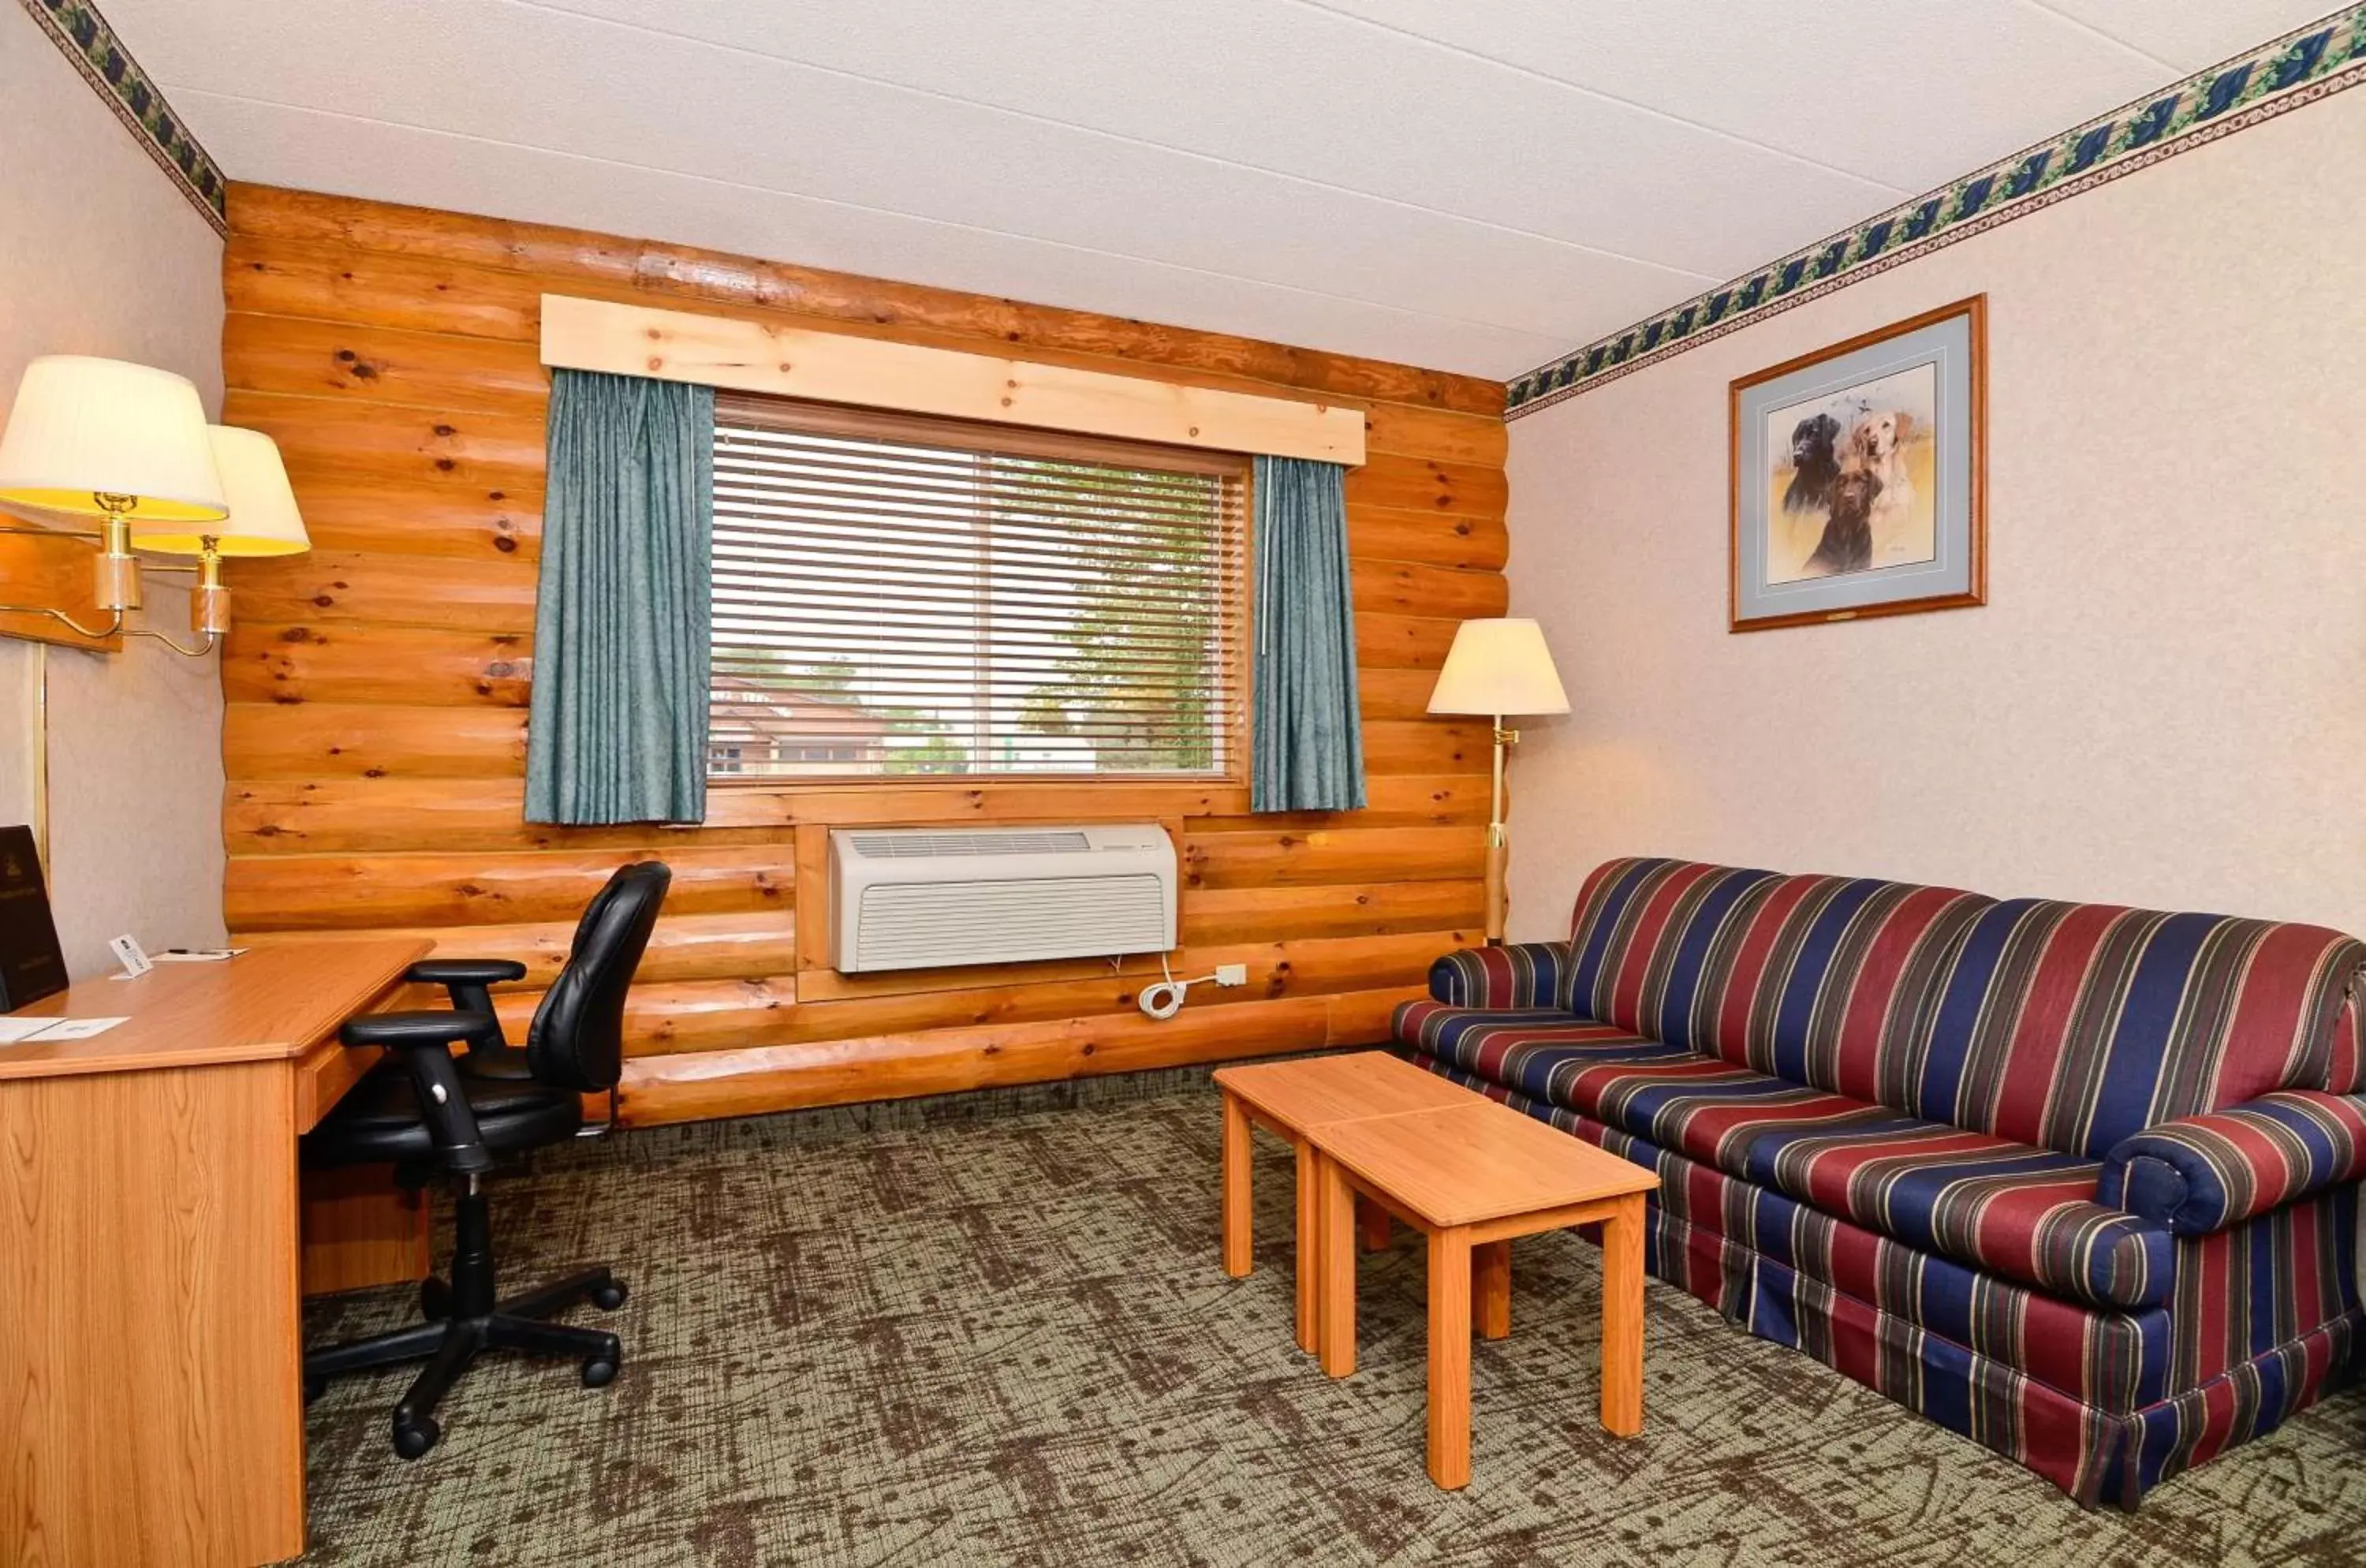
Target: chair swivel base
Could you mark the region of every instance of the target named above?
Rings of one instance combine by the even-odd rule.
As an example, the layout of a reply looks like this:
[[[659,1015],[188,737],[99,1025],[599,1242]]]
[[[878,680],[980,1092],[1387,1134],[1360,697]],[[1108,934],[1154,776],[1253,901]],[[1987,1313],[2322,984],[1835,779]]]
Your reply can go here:
[[[422,1359],[427,1361],[392,1415],[393,1444],[399,1456],[416,1460],[433,1448],[441,1434],[433,1411],[479,1355],[497,1349],[580,1360],[585,1386],[599,1388],[613,1381],[622,1360],[621,1342],[614,1333],[553,1324],[546,1320],[586,1299],[606,1311],[622,1306],[626,1290],[606,1267],[592,1268],[536,1290],[505,1299],[497,1298],[488,1201],[477,1173],[457,1177],[455,1194],[456,1245],[449,1281],[431,1278],[421,1289],[423,1323],[376,1337],[326,1348],[305,1357],[305,1397],[316,1398],[332,1375]]]
[[[392,1414],[393,1447],[403,1459],[419,1459],[441,1438],[434,1412],[445,1393],[481,1353],[501,1350],[580,1361],[583,1384],[597,1389],[614,1381],[622,1360],[621,1342],[614,1333],[550,1323],[546,1319],[585,1299],[609,1312],[623,1306],[627,1291],[602,1267],[499,1303],[491,1311],[470,1315],[452,1315],[451,1287],[433,1278],[422,1286],[422,1298],[429,1321],[371,1337],[333,1346],[308,1354],[304,1365],[306,1399],[317,1398],[329,1378],[348,1372],[419,1360],[427,1361]]]

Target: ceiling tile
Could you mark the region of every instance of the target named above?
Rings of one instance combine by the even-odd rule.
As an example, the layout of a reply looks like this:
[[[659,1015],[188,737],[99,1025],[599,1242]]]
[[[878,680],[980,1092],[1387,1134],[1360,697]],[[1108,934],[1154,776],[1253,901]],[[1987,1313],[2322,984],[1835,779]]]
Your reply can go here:
[[[1526,368],[1563,348],[1560,337],[1515,332],[1130,257],[1115,256],[793,196],[733,190],[725,201],[704,182],[585,159],[187,92],[185,114],[203,115],[209,139],[241,167],[267,155],[273,162],[272,184],[643,237],[1008,298],[1033,300],[1498,378]],[[456,204],[451,193],[465,185],[471,198]]]
[[[2145,51],[2172,66],[2177,74],[2192,73],[2314,20],[2335,9],[2327,0],[2209,0],[2205,3],[2162,4],[2160,0],[2042,0],[2043,6]]]
[[[1331,10],[1449,43],[1754,142],[1783,149],[1913,194],[1938,185],[2158,85],[2163,72],[2137,52],[2016,0],[1958,0],[1949,5],[1899,4],[1898,0],[1820,0],[1815,5],[1724,9],[1688,0],[1628,0],[1617,5],[1572,5],[1563,0],[1494,0],[1486,6],[1439,6],[1428,0],[1310,0]],[[1797,224],[1786,238],[1739,262],[1728,274],[1799,245],[1887,204],[1869,199],[1831,224]]]

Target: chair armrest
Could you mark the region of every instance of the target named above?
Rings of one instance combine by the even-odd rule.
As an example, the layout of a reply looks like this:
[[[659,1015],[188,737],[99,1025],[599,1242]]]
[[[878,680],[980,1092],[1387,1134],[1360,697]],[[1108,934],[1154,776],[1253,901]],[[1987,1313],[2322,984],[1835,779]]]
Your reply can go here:
[[[494,1010],[489,987],[493,985],[524,979],[528,966],[514,960],[455,958],[424,960],[411,966],[406,976],[411,982],[444,985],[453,1010],[486,1015],[485,1026],[468,1043],[471,1055],[482,1052],[497,1055],[506,1050],[507,1043]]]
[[[2184,1235],[2208,1235],[2313,1193],[2366,1177],[2366,1097],[2306,1090],[2279,1090],[2227,1110],[2172,1120],[2125,1138],[2106,1155],[2098,1200]]]
[[[451,1045],[479,1038],[487,1029],[497,1027],[489,1013],[436,1010],[366,1015],[347,1021],[340,1034],[347,1046],[381,1046],[398,1051],[411,1077],[422,1115],[447,1168],[463,1175],[490,1169],[494,1162],[485,1148]]]
[[[1482,1009],[1556,1009],[1562,1005],[1558,995],[1570,966],[1567,942],[1529,942],[1504,946],[1459,949],[1435,961],[1428,973],[1429,992],[1435,1000],[1449,1006]]]
[[[411,965],[406,977],[414,982],[443,985],[472,985],[480,987],[520,980],[528,973],[525,964],[509,959],[428,959]]]

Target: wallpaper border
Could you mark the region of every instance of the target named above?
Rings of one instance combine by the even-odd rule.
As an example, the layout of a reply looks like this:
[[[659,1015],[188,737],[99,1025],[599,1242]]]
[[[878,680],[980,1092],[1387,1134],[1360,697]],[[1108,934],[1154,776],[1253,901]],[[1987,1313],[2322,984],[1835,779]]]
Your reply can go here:
[[[226,184],[220,169],[89,0],[22,0],[23,6],[44,28],[91,86],[216,231],[227,238]]]
[[[1582,347],[1506,383],[1506,419],[1521,418],[1720,336],[2164,160],[2366,81],[2366,4],[2348,7],[1989,165]]]

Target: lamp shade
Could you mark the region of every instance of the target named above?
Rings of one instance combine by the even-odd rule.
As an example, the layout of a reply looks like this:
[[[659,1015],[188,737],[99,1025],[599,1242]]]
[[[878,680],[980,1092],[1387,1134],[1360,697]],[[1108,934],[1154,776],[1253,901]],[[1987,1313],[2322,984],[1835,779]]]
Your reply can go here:
[[[206,538],[212,537],[216,552],[224,557],[285,555],[308,551],[310,546],[276,444],[262,432],[217,424],[207,428],[227,504],[228,517],[218,524],[158,527],[134,515],[131,520],[132,541],[139,548],[173,554],[202,554]]]
[[[25,369],[5,434],[0,434],[0,502],[58,513],[100,517],[118,513],[144,521],[197,523],[222,518],[227,510],[198,393],[190,380],[167,371],[116,360],[73,355],[51,355],[34,359]]]
[[[1527,618],[1469,619],[1459,626],[1428,705],[1429,713],[1499,716],[1567,713],[1570,705],[1537,621]]]

